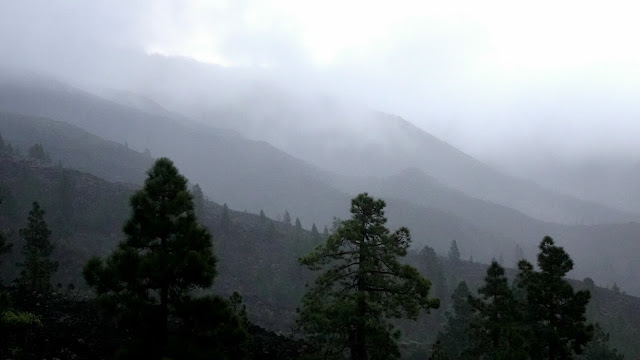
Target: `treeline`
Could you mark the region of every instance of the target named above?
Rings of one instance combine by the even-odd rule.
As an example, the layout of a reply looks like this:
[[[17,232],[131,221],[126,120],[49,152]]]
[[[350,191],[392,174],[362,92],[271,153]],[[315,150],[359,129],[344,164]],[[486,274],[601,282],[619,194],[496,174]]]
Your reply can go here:
[[[41,162],[49,165],[52,161],[49,155],[45,150],[42,144],[38,144],[31,145],[27,150],[26,155],[28,159],[35,161]],[[0,156],[11,156],[22,157],[23,155],[21,149],[16,145],[14,145],[10,142],[5,142],[1,134],[0,135]]]
[[[575,291],[564,277],[574,266],[568,254],[549,237],[545,237],[540,244],[538,259],[538,272],[527,260],[521,260],[518,265],[519,273],[510,285],[504,270],[495,260],[489,267],[483,284],[478,290],[478,295],[473,295],[465,282],[461,282],[452,294],[452,308],[447,314],[447,323],[433,347],[431,359],[589,359],[617,360],[622,358],[615,349],[610,349],[607,344],[608,337],[599,326],[586,323],[585,312],[591,294],[586,290]]]
[[[211,234],[198,220],[204,211],[204,198],[198,186],[189,189],[186,180],[169,159],[161,158],[150,169],[143,187],[130,198],[131,215],[123,227],[125,238],[109,256],[91,258],[81,272],[96,298],[89,300],[76,300],[74,286],[51,285],[51,276],[59,266],[51,257],[53,247],[42,207],[34,202],[25,227],[18,232],[23,244],[19,278],[9,288],[3,288],[0,306],[0,325],[5,335],[0,340],[1,358],[24,359],[48,357],[73,358],[170,359],[392,359],[404,356],[414,359],[621,359],[615,350],[608,348],[608,336],[596,325],[589,324],[584,314],[591,295],[585,290],[575,291],[565,277],[574,265],[568,254],[548,237],[541,242],[537,269],[525,259],[518,264],[518,276],[510,282],[499,262],[493,262],[476,294],[463,282],[456,284],[451,301],[440,301],[456,276],[447,278],[433,249],[424,247],[417,268],[404,261],[412,240],[408,228],[391,231],[386,227],[385,202],[362,193],[352,200],[350,220],[336,221],[331,232],[327,229],[321,234],[313,224],[310,238],[304,237],[301,222],[284,212],[288,236],[300,240],[290,254],[301,254],[299,263],[313,272],[297,312],[294,338],[273,335],[251,324],[239,293],[225,299],[212,293],[212,285],[219,271]],[[448,302],[446,326],[432,347],[410,353],[399,345],[402,335],[396,322],[403,319],[416,320],[421,312],[429,312]],[[454,241],[449,254],[448,269],[454,273],[461,266],[460,253]],[[228,206],[223,206],[219,225],[223,230],[232,227]],[[274,224],[261,212],[261,227],[275,232]],[[14,250],[4,237],[0,237],[0,254]]]

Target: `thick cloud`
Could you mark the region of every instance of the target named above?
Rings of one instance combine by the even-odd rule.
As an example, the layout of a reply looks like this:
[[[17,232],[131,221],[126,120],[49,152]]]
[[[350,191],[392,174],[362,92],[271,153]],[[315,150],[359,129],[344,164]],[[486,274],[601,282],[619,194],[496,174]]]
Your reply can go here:
[[[246,74],[274,78],[295,89],[313,89],[334,94],[379,110],[398,114],[471,153],[491,160],[519,153],[513,149],[569,156],[602,152],[640,155],[637,141],[640,89],[640,51],[635,44],[640,26],[632,14],[638,14],[634,4],[613,1],[606,4],[544,1],[523,5],[510,1],[437,1],[429,2],[397,1],[389,3],[326,1],[311,4],[305,1],[85,1],[5,1],[0,4],[0,46],[3,50],[2,65],[32,68],[81,81],[107,82],[119,77],[129,79],[138,75],[125,54],[143,51],[190,57],[236,69]],[[141,75],[141,83],[152,81]]]

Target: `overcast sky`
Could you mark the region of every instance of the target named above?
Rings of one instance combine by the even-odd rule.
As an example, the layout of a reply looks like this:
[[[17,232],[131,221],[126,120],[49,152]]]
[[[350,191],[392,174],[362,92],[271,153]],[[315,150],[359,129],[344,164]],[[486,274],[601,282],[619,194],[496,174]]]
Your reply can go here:
[[[640,85],[639,6],[632,1],[538,1],[534,2],[504,1],[312,1],[281,0],[259,1],[152,0],[138,1],[17,1],[0,3],[0,42],[4,61],[45,64],[59,54],[69,57],[86,52],[99,44],[168,55],[179,55],[229,67],[256,68],[276,75],[293,86],[297,82],[359,102],[376,109],[400,115],[472,154],[487,158],[518,148],[526,150],[543,147],[547,153],[567,154],[616,152],[640,157]]]

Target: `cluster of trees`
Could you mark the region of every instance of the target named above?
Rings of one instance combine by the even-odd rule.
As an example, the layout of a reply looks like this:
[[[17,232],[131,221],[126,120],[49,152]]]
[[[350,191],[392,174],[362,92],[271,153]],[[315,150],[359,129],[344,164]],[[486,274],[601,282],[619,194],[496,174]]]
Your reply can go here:
[[[18,147],[13,145],[11,142],[7,141],[4,140],[1,134],[0,135],[0,155],[6,155],[4,154],[13,155],[18,155],[20,152]]]
[[[27,156],[29,159],[47,164],[51,164],[52,161],[49,155],[45,150],[42,144],[37,143],[28,148],[27,152]],[[4,140],[0,133],[0,155],[22,156],[20,149],[17,145],[14,145],[10,142]]]
[[[211,288],[217,273],[217,263],[210,232],[197,221],[204,213],[204,197],[198,185],[189,190],[187,181],[168,158],[161,158],[151,167],[144,186],[130,198],[131,215],[123,227],[125,238],[108,257],[93,257],[83,268],[83,277],[95,293],[98,308],[106,325],[116,329],[120,339],[114,356],[125,359],[243,359],[249,355],[249,322],[240,295],[235,293],[228,299],[213,295]],[[336,221],[331,233],[320,234],[314,223],[310,237],[320,245],[299,260],[300,264],[317,273],[303,297],[297,313],[298,336],[305,342],[305,357],[323,359],[396,359],[401,357],[399,319],[417,319],[420,313],[441,307],[439,297],[448,296],[446,276],[433,249],[424,247],[418,269],[434,280],[433,284],[414,267],[402,261],[411,243],[410,231],[404,227],[392,232],[386,227],[385,202],[363,193],[351,200],[351,219]],[[564,277],[574,266],[570,256],[547,236],[540,245],[537,270],[526,260],[519,261],[517,275],[511,284],[500,264],[494,261],[488,269],[484,284],[474,294],[463,281],[455,289],[447,316],[447,323],[430,353],[432,359],[571,359],[580,354],[585,359],[621,359],[607,344],[608,336],[598,327],[587,323],[584,313],[590,297],[588,290],[576,291]],[[39,203],[33,203],[26,226],[19,233],[23,244],[21,270],[15,285],[29,295],[44,296],[52,292],[51,277],[59,265],[50,259],[54,246]],[[0,324],[5,330],[21,326],[38,326],[39,319],[32,314],[13,310],[9,301],[0,301]],[[461,264],[458,245],[453,241],[447,265],[455,273]],[[231,226],[228,207],[224,204],[219,226],[223,229]],[[295,237],[303,232],[300,220],[293,225],[288,215],[290,234]],[[11,246],[0,233],[0,255],[11,251]],[[4,357],[15,357],[16,344],[2,343],[2,350],[12,348],[12,354],[0,354]],[[261,211],[260,220],[267,226],[266,216]]]
[[[20,271],[19,277],[14,281],[18,290],[22,297],[27,296],[38,299],[48,295],[52,291],[51,281],[51,275],[57,270],[58,264],[50,258],[54,248],[51,242],[51,233],[44,219],[44,211],[36,201],[28,215],[27,225],[19,231],[20,239],[23,244],[22,252],[23,260],[16,264]],[[0,337],[0,357],[17,356],[25,345],[23,340],[33,327],[41,326],[40,320],[31,312],[18,310],[13,307],[11,297],[4,290],[0,292],[0,326],[9,336]],[[13,246],[0,232],[0,258],[12,252]]]
[[[478,295],[473,295],[465,282],[459,283],[452,296],[452,305],[447,314],[447,324],[433,347],[431,360],[452,359],[573,359],[578,357],[585,359],[617,360],[622,357],[607,345],[608,336],[599,328],[587,323],[585,316],[586,309],[591,294],[586,290],[575,291],[565,276],[574,266],[568,254],[549,237],[545,237],[540,244],[537,264],[540,271],[534,270],[534,266],[526,260],[521,260],[518,265],[518,274],[510,285],[504,269],[498,262],[493,261],[487,271],[483,285],[477,291]]]
[[[370,198],[365,192],[352,200],[352,218],[341,222],[326,242],[300,261],[311,269],[322,271],[304,297],[299,312],[298,324],[309,341],[316,346],[319,359],[391,359],[400,357],[397,341],[401,335],[390,320],[396,318],[416,319],[421,308],[427,311],[439,307],[439,300],[429,296],[431,282],[421,276],[415,268],[399,262],[398,258],[405,256],[410,242],[409,230],[402,228],[391,234],[385,226],[384,201]],[[585,359],[619,359],[619,355],[607,346],[606,337],[598,327],[596,341],[590,342],[594,335],[594,327],[586,322],[585,313],[590,296],[587,290],[576,291],[564,277],[574,266],[568,254],[548,236],[541,241],[537,272],[527,260],[519,261],[517,278],[510,284],[503,267],[494,260],[488,268],[484,283],[474,296],[463,281],[453,292],[451,309],[447,313],[447,324],[431,351],[430,359],[572,359],[581,353]],[[440,284],[445,283],[435,253],[431,248],[424,247],[421,258],[434,260],[434,265],[421,264],[432,275],[436,275]],[[457,244],[453,241],[449,254],[449,267],[456,267],[461,262]]]

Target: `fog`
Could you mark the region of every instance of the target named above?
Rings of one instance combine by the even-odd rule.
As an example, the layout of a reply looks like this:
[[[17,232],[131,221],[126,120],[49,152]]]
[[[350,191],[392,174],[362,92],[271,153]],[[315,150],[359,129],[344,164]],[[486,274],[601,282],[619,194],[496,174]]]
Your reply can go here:
[[[634,45],[640,26],[633,17],[637,5],[620,2],[605,5],[543,1],[530,6],[516,5],[504,0],[479,4],[470,1],[424,2],[399,1],[391,5],[330,1],[310,5],[292,1],[201,1],[157,2],[101,1],[82,3],[63,1],[3,2],[0,29],[3,63],[67,76],[78,82],[124,78],[143,82],[148,74],[113,74],[114,64],[126,65],[126,53],[142,52],[181,56],[224,66],[247,75],[271,79],[298,91],[304,89],[333,95],[384,112],[400,115],[435,135],[480,158],[510,166],[514,161],[503,161],[504,154],[580,156],[603,153],[637,156],[640,150],[635,137],[640,104],[635,101],[640,93],[640,53]]]

